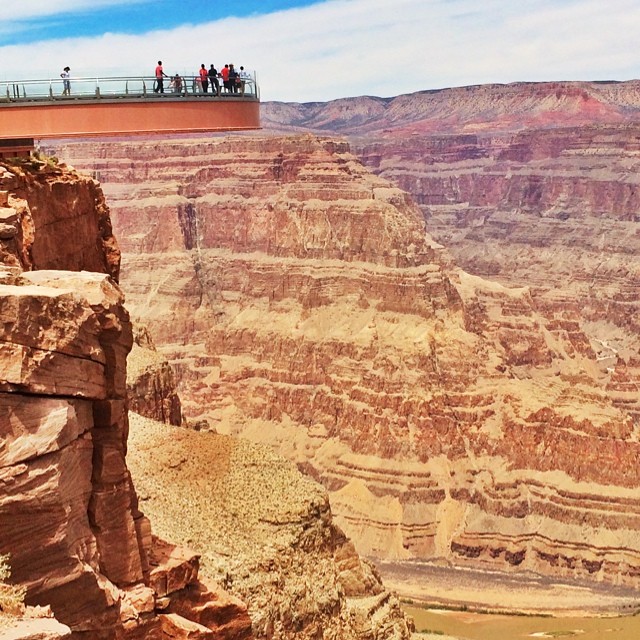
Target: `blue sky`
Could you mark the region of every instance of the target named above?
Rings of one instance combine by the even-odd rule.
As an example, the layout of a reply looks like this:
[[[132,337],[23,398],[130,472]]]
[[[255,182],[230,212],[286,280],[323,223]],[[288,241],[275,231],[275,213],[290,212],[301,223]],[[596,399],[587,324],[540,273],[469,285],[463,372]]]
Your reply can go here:
[[[318,0],[257,0],[230,2],[217,2],[213,0],[98,0],[94,2],[58,2],[51,0],[46,3],[35,0],[13,0],[17,6],[0,9],[0,21],[5,22],[5,28],[0,30],[0,46],[11,44],[22,44],[57,38],[100,35],[107,31],[137,34],[179,25],[213,21],[232,16],[243,17],[270,13],[314,4]],[[7,23],[11,23],[12,29],[6,29]]]
[[[64,66],[70,65],[72,77],[138,76],[152,74],[156,61],[161,58],[168,73],[194,74],[201,63],[220,65],[230,62],[256,72],[263,99],[296,102],[322,101],[360,95],[388,97],[428,89],[499,82],[573,80],[626,80],[640,77],[640,59],[637,42],[640,34],[640,2],[636,0],[371,0],[277,0],[220,2],[199,0],[0,0],[0,81],[57,77]]]

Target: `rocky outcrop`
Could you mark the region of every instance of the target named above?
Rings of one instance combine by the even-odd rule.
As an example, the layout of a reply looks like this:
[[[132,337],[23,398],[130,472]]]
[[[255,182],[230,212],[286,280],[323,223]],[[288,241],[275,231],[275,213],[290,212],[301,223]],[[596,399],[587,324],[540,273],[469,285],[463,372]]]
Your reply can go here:
[[[76,220],[72,184],[77,181],[79,195],[98,187],[95,183],[57,166],[24,161],[4,173],[5,200],[12,205],[15,234],[0,243],[7,266],[0,268],[0,553],[11,555],[12,580],[26,589],[27,603],[50,605],[58,620],[10,621],[10,638],[74,638],[92,640],[182,640],[244,640],[253,636],[253,628],[268,638],[291,637],[301,629],[310,636],[406,640],[412,628],[396,601],[382,586],[374,569],[358,557],[353,546],[332,523],[327,498],[317,487],[295,495],[295,510],[280,504],[292,500],[285,490],[305,485],[300,473],[280,460],[264,469],[275,479],[261,515],[276,523],[266,545],[257,527],[242,529],[244,548],[256,552],[229,567],[230,573],[208,572],[226,582],[230,574],[251,586],[235,590],[251,597],[253,622],[243,601],[200,575],[200,555],[152,535],[149,520],[142,514],[126,460],[129,430],[127,393],[140,393],[134,405],[166,421],[182,422],[170,368],[155,350],[147,331],[138,330],[130,380],[127,384],[127,357],[133,344],[133,333],[122,291],[110,275],[83,270],[109,256],[120,258],[115,245],[103,242],[99,224],[94,228],[95,257],[76,263],[72,242],[58,251],[40,251],[38,261],[25,261],[26,247],[44,246],[48,226],[39,224],[30,190],[25,186],[20,207],[16,193],[22,185],[41,180],[49,192],[66,194],[51,204],[53,219],[67,206],[66,220]],[[237,529],[237,510],[228,511],[228,498],[193,480],[175,447],[167,445],[167,427],[154,433],[154,455],[161,456],[176,485],[186,487],[178,496],[166,490],[187,511],[171,512],[176,521],[163,520],[158,528],[179,532],[186,521],[205,537],[210,527],[198,500],[216,505],[217,521]],[[270,455],[264,449],[232,469],[228,460],[216,470],[234,478],[238,501],[262,490],[266,477],[251,472]],[[209,449],[194,441],[192,454],[205,473]],[[205,546],[207,567],[226,562]],[[94,216],[99,219],[106,211],[98,188]],[[48,260],[63,267],[67,254],[70,270],[45,270]],[[177,431],[169,435],[176,444],[195,432]],[[31,225],[35,231],[27,244],[19,230]],[[227,439],[223,448],[241,447]],[[281,582],[292,585],[281,592]]]
[[[174,366],[187,418],[207,421],[215,430],[236,433],[274,446],[328,487],[337,522],[366,554],[400,560],[439,557],[462,564],[640,585],[638,428],[627,411],[602,385],[602,351],[587,337],[577,306],[542,307],[531,288],[509,288],[460,271],[440,246],[425,234],[421,213],[403,191],[364,170],[343,142],[309,137],[232,138],[164,143],[161,157],[153,144],[72,145],[58,150],[62,156],[100,175],[111,202],[115,225],[123,240],[123,278],[134,315],[147,323],[159,349]],[[631,397],[624,369],[615,376],[616,393]]]
[[[127,361],[127,388],[129,403],[129,409],[139,414],[165,423],[180,426],[183,421],[182,417],[181,402],[177,392],[173,371],[167,360],[159,354],[146,328],[138,328],[134,336],[134,342]]]
[[[152,543],[149,522],[137,508],[137,498],[125,460],[128,426],[126,404],[126,356],[132,344],[131,328],[119,287],[106,275],[87,272],[36,271],[20,273],[6,269],[0,272],[0,358],[2,365],[0,384],[1,433],[0,450],[0,552],[11,554],[12,580],[25,587],[27,604],[50,605],[57,618],[73,629],[73,638],[163,638],[164,609],[186,590],[197,588],[198,556],[183,553],[175,571],[169,561],[158,557],[159,542]],[[248,634],[251,626],[240,601],[234,601],[237,620],[245,616],[245,630]],[[188,637],[214,638],[212,629],[199,625],[205,632]],[[196,623],[184,620],[187,627]]]
[[[413,627],[401,612],[398,600],[385,590],[375,569],[358,557],[352,544],[333,523],[326,492],[314,482],[303,477],[292,464],[275,455],[269,448],[226,436],[167,427],[132,413],[129,464],[145,508],[162,535],[189,544],[202,554],[202,571],[248,603],[256,638],[326,638],[386,640],[408,638]]]
[[[120,262],[120,252],[112,232],[109,214],[102,192],[97,182],[53,162],[32,159],[16,161],[13,165],[0,166],[0,264],[16,266],[25,270],[44,269],[82,270],[105,273],[117,280]]]

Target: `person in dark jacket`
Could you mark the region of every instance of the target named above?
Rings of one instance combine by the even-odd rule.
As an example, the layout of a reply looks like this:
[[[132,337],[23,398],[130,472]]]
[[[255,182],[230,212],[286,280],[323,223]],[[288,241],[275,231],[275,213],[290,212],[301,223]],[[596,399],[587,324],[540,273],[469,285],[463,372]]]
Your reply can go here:
[[[218,72],[212,63],[211,63],[208,73],[209,82],[211,87],[212,92],[215,92],[218,96],[220,91],[219,92],[220,87],[218,77]],[[214,89],[215,86],[215,91]]]
[[[239,88],[239,77],[238,73],[235,69],[233,64],[229,63],[229,90],[234,93],[237,93]]]

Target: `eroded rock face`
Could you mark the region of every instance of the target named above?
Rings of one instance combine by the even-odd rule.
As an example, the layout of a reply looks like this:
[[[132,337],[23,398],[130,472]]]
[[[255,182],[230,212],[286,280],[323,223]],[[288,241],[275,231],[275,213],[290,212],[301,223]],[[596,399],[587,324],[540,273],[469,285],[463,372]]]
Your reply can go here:
[[[184,551],[163,552],[168,544],[151,540],[149,522],[137,508],[137,498],[125,460],[128,426],[126,403],[126,356],[132,344],[131,327],[121,291],[108,275],[85,272],[37,271],[19,273],[6,269],[0,273],[0,358],[3,373],[0,383],[0,483],[0,551],[11,554],[12,580],[27,588],[27,604],[50,605],[57,618],[73,629],[73,638],[165,638],[164,608],[173,607],[170,637],[181,637],[176,630],[184,626],[192,638],[227,637],[212,617],[201,624],[190,609],[227,596],[210,592],[198,580],[198,555]],[[248,638],[251,626],[244,606],[238,599],[228,601],[227,613]],[[198,599],[185,595],[198,589]]]
[[[639,211],[637,176],[638,118],[640,111],[640,82],[561,82],[484,85],[421,92],[384,100],[360,97],[324,103],[292,105],[268,102],[262,106],[262,126],[278,131],[296,131],[306,127],[350,136],[355,154],[374,171],[410,193],[422,209],[433,237],[445,245],[464,270],[516,287],[529,286],[538,309],[546,316],[570,313],[589,340],[602,368],[598,382],[615,404],[638,420],[640,379],[636,284],[639,269],[636,227]]]
[[[136,525],[135,498],[123,457],[127,430],[124,380],[126,355],[131,345],[131,330],[120,292],[108,276],[101,274],[41,271],[14,275],[4,270],[0,292],[3,376],[0,385],[3,436],[0,456],[3,484],[0,512],[0,548],[11,553],[13,579],[27,586],[29,604],[50,604],[58,617],[78,630],[114,627],[118,616],[119,592],[105,576],[124,586],[143,580],[143,557],[138,532],[144,524]]]
[[[0,167],[0,264],[17,266],[25,270],[47,269],[82,270],[106,273],[118,280],[120,252],[112,232],[109,214],[102,192],[97,182],[64,167],[34,159]]]
[[[629,413],[601,386],[602,369],[575,307],[541,308],[528,287],[512,289],[461,272],[425,233],[420,212],[401,191],[364,170],[344,143],[308,137],[234,138],[164,143],[160,158],[154,144],[73,145],[58,151],[77,165],[96,171],[104,182],[124,251],[123,279],[134,314],[148,324],[159,349],[174,365],[187,417],[275,446],[328,487],[338,522],[366,553],[396,559],[444,557],[455,562],[638,585],[640,576],[638,477],[638,429]],[[621,370],[616,383],[626,385],[625,372]]]
[[[166,423],[179,426],[183,422],[181,406],[181,402],[177,392],[175,377],[172,369],[168,362],[156,349],[152,339],[145,328],[138,327],[134,334],[134,343],[127,362],[127,385],[129,405],[129,409],[144,416]]]
[[[125,460],[128,430],[126,376],[126,359],[133,342],[131,325],[121,289],[109,275],[79,269],[102,268],[115,274],[120,261],[117,246],[102,234],[110,225],[104,201],[96,183],[64,170],[21,161],[20,166],[2,167],[1,186],[16,234],[0,237],[0,255],[7,266],[0,266],[0,554],[10,556],[11,580],[26,589],[26,604],[50,606],[59,621],[22,622],[11,628],[12,637],[69,637],[91,640],[116,640],[227,637],[229,622],[210,615],[200,623],[202,611],[215,609],[214,600],[226,599],[225,617],[233,617],[238,638],[251,635],[251,623],[243,603],[198,581],[199,555],[183,550],[168,555],[159,551],[168,545],[152,538],[149,522],[137,508],[137,498]],[[71,271],[42,269],[49,263]],[[170,632],[165,618],[171,608]],[[73,228],[80,234],[74,244]]]
[[[640,108],[640,81],[633,80],[625,82],[517,82],[506,84],[490,84],[430,90],[387,98],[366,96],[339,99],[324,103],[287,103],[269,102],[261,104],[261,124],[263,128],[282,133],[295,132],[336,133],[343,135],[366,138],[370,136],[407,137],[424,134],[481,133],[492,135],[498,132],[618,123],[627,123],[637,119]]]

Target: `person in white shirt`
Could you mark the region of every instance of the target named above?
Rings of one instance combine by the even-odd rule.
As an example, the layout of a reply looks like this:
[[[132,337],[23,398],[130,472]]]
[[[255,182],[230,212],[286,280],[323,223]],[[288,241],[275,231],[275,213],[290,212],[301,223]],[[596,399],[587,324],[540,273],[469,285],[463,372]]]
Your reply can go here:
[[[63,91],[62,95],[70,95],[70,67],[66,66],[60,76],[63,80]]]
[[[244,95],[246,82],[251,80],[252,79],[250,73],[246,71],[245,70],[243,66],[240,66],[239,76],[241,89],[241,93]]]

